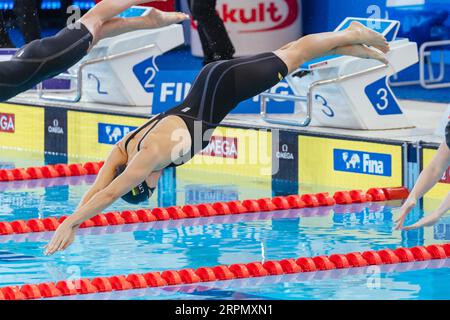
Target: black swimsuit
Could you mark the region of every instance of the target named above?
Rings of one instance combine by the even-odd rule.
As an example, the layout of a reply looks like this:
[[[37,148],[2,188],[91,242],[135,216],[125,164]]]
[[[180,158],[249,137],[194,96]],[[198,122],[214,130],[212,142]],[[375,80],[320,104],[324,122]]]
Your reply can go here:
[[[72,25],[62,30],[54,36],[31,42],[20,49],[16,53],[9,61],[0,62],[0,101],[5,101],[24,91],[31,89],[42,81],[53,77],[65,71],[83,58],[87,53],[93,39],[92,35],[86,27],[81,23],[78,25]]]
[[[274,53],[264,53],[258,55],[225,61],[220,61],[209,64],[202,69],[194,83],[186,99],[179,105],[165,112],[154,117],[144,125],[136,130],[125,143],[125,149],[131,139],[144,129],[154,124],[144,135],[138,143],[137,149],[140,150],[140,145],[142,141],[161,119],[171,115],[179,116],[185,122],[193,142],[190,152],[182,157],[178,163],[170,163],[169,167],[174,167],[184,164],[208,145],[212,132],[226,116],[232,110],[241,102],[257,95],[273,87],[287,75],[288,69],[285,63]]]

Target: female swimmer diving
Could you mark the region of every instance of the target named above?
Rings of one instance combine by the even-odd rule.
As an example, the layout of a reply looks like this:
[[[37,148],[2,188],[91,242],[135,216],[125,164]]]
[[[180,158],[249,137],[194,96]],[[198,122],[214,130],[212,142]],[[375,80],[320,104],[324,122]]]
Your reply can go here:
[[[239,103],[269,89],[305,62],[317,57],[329,54],[340,54],[375,59],[387,64],[384,53],[389,52],[389,46],[385,38],[380,34],[367,28],[358,22],[354,22],[345,31],[309,35],[290,43],[275,51],[227,61],[218,61],[206,65],[199,74],[187,97],[180,105],[154,117],[141,127],[125,136],[113,149],[101,169],[94,184],[84,196],[79,206],[74,213],[62,223],[47,246],[45,253],[49,255],[67,248],[74,240],[76,232],[81,223],[100,213],[120,197],[131,203],[137,203],[148,198],[152,194],[163,169],[169,167],[178,166],[186,162],[208,145],[212,132],[232,109]]]

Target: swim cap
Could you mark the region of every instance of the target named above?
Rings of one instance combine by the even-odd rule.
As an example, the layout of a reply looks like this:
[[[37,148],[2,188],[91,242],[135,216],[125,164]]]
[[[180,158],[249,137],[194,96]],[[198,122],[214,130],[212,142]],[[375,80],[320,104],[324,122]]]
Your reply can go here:
[[[151,189],[150,189],[145,181],[144,181],[135,187],[133,189],[123,196],[121,198],[128,203],[133,204],[138,204],[142,202],[147,201],[150,197],[150,193]],[[116,173],[117,171],[117,176],[121,174],[126,168],[126,167],[127,166],[123,165],[117,168]]]
[[[449,121],[446,127],[445,134],[446,139],[446,143],[449,149],[450,149],[450,121]]]

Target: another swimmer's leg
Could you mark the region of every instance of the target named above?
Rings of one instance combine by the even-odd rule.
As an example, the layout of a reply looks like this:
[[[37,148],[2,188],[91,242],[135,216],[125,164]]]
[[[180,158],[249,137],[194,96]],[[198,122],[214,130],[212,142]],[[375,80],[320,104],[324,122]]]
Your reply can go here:
[[[184,21],[189,19],[189,15],[179,12],[166,12],[155,9],[152,9],[146,16],[134,18],[113,18],[105,22],[98,33],[98,38],[101,39],[116,36],[125,33],[137,30],[159,28]]]
[[[353,56],[365,59],[375,59],[380,61],[384,63],[385,64],[389,64],[389,62],[384,54],[379,51],[364,45],[347,45],[349,46],[344,46],[336,48],[332,53],[336,54],[343,55]]]
[[[93,43],[96,43],[98,40],[98,33],[101,29],[102,25],[107,21],[133,6],[142,4],[147,3],[153,1],[143,0],[103,0],[86,13],[83,17],[80,18],[80,22],[90,31],[93,36]]]
[[[384,52],[389,51],[389,46],[385,39],[382,35],[363,26],[357,23],[353,23],[350,27],[344,31],[336,32],[319,33],[306,36],[292,43],[285,46],[275,52],[279,57],[287,63],[290,72],[291,72],[307,61],[328,54],[337,50],[337,48],[353,45],[370,45]]]

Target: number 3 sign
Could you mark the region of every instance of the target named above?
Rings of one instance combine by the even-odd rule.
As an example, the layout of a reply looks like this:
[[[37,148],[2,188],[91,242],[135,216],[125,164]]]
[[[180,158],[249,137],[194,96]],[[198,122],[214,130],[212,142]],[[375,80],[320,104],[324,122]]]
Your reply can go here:
[[[371,103],[376,112],[380,115],[388,115],[403,114],[391,90],[387,84],[387,78],[385,77],[371,84],[366,87],[365,92]]]

